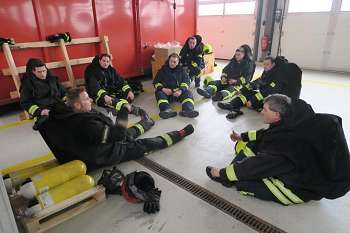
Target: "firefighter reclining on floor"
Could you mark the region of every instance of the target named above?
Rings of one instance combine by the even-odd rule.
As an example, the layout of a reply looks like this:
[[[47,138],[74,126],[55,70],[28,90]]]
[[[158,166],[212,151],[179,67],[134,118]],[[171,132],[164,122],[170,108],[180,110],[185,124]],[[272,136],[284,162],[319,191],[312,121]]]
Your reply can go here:
[[[206,170],[207,174],[211,179],[228,187],[235,186],[243,195],[251,195],[264,200],[274,201],[286,205],[298,204],[312,200],[319,200],[323,198],[334,199],[344,195],[350,190],[350,158],[345,136],[343,131],[341,118],[336,115],[315,113],[310,105],[299,99],[291,100],[287,95],[275,94],[265,98],[262,113],[264,122],[270,126],[266,129],[239,134],[234,132],[230,136],[232,141],[236,142],[235,148],[236,156],[227,167],[220,169],[208,166]]]
[[[148,117],[144,118],[133,126],[127,129],[125,125],[121,125],[117,122],[115,123],[109,118],[103,114],[91,109],[91,100],[86,92],[81,89],[70,89],[67,94],[67,103],[58,100],[51,108],[49,118],[38,126],[41,135],[59,162],[64,163],[73,160],[80,160],[84,162],[89,169],[110,165],[142,157],[146,153],[155,150],[165,148],[180,141],[185,137],[193,133],[193,126],[190,124],[181,130],[169,132],[157,137],[151,138],[135,139],[149,129],[154,125],[154,121]],[[125,111],[123,122],[127,120],[128,113],[126,108],[119,111]]]

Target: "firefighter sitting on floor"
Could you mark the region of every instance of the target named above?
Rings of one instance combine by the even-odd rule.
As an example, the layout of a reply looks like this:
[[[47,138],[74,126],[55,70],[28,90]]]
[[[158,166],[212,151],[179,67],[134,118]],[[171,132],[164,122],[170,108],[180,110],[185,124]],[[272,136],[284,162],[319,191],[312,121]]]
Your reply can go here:
[[[225,110],[234,111],[234,112],[229,114],[226,118],[232,118],[231,115],[235,114],[235,112],[239,112],[240,108],[244,106],[255,109],[260,111],[263,105],[264,96],[265,97],[271,94],[279,93],[283,94],[286,87],[287,78],[286,80],[283,71],[278,64],[276,65],[275,59],[271,57],[266,57],[263,62],[264,70],[263,74],[260,78],[255,80],[251,83],[241,88],[239,95],[227,103],[219,102],[218,107]]]
[[[53,76],[44,63],[39,59],[34,58],[30,58],[26,65],[26,72],[23,76],[21,81],[20,96],[20,103],[21,107],[29,113],[35,119],[36,123],[33,128],[36,129],[38,123],[46,119],[49,115],[50,110],[49,105],[60,99],[64,99],[66,94],[65,88],[60,84],[59,79],[55,76]]]
[[[39,132],[59,162],[64,163],[73,160],[81,160],[87,165],[88,169],[93,169],[98,167],[110,165],[139,158],[148,152],[168,147],[178,142],[188,135],[192,134],[194,130],[192,125],[188,125],[181,130],[169,132],[157,137],[151,138],[135,139],[152,127],[154,123],[151,119],[142,119],[130,128],[126,128],[124,124],[119,124],[118,119],[115,123],[109,118],[100,112],[92,110],[92,98],[91,100],[85,90],[74,88],[68,91],[67,96],[67,103],[59,102],[55,103],[51,109],[50,118],[39,126]],[[127,114],[126,109],[122,109]]]
[[[231,60],[228,65],[225,66],[222,72],[221,80],[213,80],[212,76],[207,76],[204,81],[204,89],[198,88],[197,90],[198,94],[207,98],[213,97],[212,98],[213,101],[220,101],[228,99],[234,96],[235,93],[240,90],[240,88],[250,82],[253,76],[255,69],[255,64],[252,60],[252,53],[251,49],[248,45],[244,44],[237,49],[234,56]]]
[[[200,79],[201,71],[205,66],[203,55],[204,54],[203,49],[202,37],[198,35],[194,35],[196,36],[189,37],[186,41],[183,47],[180,52],[180,58],[181,56],[180,62],[181,64],[188,73],[192,83],[193,79],[195,82],[195,87],[199,87],[200,85]]]
[[[179,114],[182,116],[192,118],[196,117],[200,114],[194,110],[194,102],[192,94],[189,89],[190,81],[188,75],[184,70],[179,64],[179,55],[173,52],[168,58],[166,62],[158,72],[153,82],[155,89],[155,95],[160,111],[159,116],[164,119],[165,119],[177,116],[177,112],[171,110],[169,102],[174,101],[178,101],[182,103],[182,110]]]
[[[315,114],[311,106],[299,99],[291,100],[287,95],[275,94],[265,98],[262,114],[265,123],[269,124],[269,128],[256,131],[250,131],[240,134],[233,132],[230,136],[231,140],[236,142],[235,148],[236,156],[226,168],[220,169],[212,167],[206,167],[207,175],[213,180],[222,184],[227,187],[235,186],[242,194],[254,196],[260,199],[277,202],[286,205],[298,204],[312,200],[319,200],[323,198],[334,199],[344,195],[350,190],[350,156],[342,126],[340,117],[329,114]]]
[[[96,55],[91,64],[86,68],[85,73],[85,79],[87,91],[89,95],[98,106],[105,107],[114,108],[115,111],[119,112],[123,108],[127,109],[128,113],[133,114],[137,116],[141,116],[147,113],[144,110],[140,108],[130,104],[134,99],[134,95],[129,85],[117,72],[111,65],[111,56],[108,54],[99,54],[101,55]]]

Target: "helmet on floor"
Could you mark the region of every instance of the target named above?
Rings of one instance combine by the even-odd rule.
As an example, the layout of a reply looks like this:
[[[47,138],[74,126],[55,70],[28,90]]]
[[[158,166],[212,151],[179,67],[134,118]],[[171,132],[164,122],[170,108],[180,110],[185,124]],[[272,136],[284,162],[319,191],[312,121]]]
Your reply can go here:
[[[150,174],[146,172],[142,171],[138,172],[138,170],[127,175],[125,181],[122,186],[122,194],[125,199],[130,202],[134,203],[144,201],[146,198],[146,193],[150,191],[155,188],[155,184],[154,180]]]

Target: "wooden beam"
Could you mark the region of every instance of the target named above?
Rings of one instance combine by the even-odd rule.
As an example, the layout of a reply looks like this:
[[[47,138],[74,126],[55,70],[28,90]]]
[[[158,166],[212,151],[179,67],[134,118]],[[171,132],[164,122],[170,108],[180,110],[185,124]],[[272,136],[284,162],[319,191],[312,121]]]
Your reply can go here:
[[[39,42],[34,42],[16,43],[15,45],[11,45],[10,48],[13,49],[17,49],[36,48],[57,47],[60,46],[58,42],[50,43],[52,42],[46,41],[37,41]],[[97,43],[101,42],[101,38],[99,37],[87,37],[89,38],[84,38],[72,39],[72,41],[68,43],[65,44],[67,45],[85,44],[88,43]]]
[[[20,86],[20,82],[19,73],[17,72],[17,68],[14,61],[10,48],[8,43],[4,43],[2,46],[3,51],[7,62],[9,67],[9,75],[12,75],[13,81],[14,79],[15,86],[17,90],[18,94],[19,92]]]
[[[20,91],[19,93],[21,82],[20,83],[19,73],[17,72],[17,68],[16,66],[12,55],[11,50],[8,43],[4,43],[2,46],[3,51],[7,62],[10,70],[10,73],[12,77],[15,84],[17,94],[20,95]],[[28,119],[29,119],[29,115],[26,111],[25,114],[25,118]]]
[[[71,66],[85,64],[91,63],[91,62],[94,57],[88,57],[84,58],[72,59],[69,61]],[[53,62],[45,63],[48,69],[52,69],[65,67],[65,65],[64,61],[55,61],[57,62]],[[9,68],[6,68],[1,70],[3,75],[6,76],[12,75]],[[17,72],[20,74],[25,73],[26,69],[26,66],[19,66],[21,67],[17,67]]]
[[[65,44],[64,40],[62,39],[60,39],[59,42],[61,50],[62,53],[64,58],[64,62],[66,69],[69,81],[71,82],[73,88],[74,86],[75,88],[75,80],[71,65],[70,66],[70,62],[67,50]]]
[[[111,56],[111,66],[113,66],[112,61],[113,57],[110,51],[109,44],[108,45],[109,40],[108,36],[101,36],[101,41],[105,49],[105,52]]]

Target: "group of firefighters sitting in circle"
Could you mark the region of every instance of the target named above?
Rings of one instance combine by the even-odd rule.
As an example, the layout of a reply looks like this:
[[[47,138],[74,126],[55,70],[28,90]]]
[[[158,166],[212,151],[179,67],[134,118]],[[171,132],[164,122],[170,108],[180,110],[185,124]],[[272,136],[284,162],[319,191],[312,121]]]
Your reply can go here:
[[[155,96],[160,111],[159,116],[164,119],[174,117],[178,114],[169,106],[174,100],[182,103],[182,109],[178,115],[193,118],[200,114],[194,108],[194,101],[190,86],[193,80],[199,95],[217,102],[219,108],[231,111],[226,117],[232,119],[243,113],[239,110],[244,106],[260,111],[268,128],[244,133],[231,132],[230,139],[236,143],[234,160],[226,167],[221,169],[209,166],[205,170],[210,179],[229,187],[234,186],[243,194],[288,205],[326,198],[334,199],[344,195],[350,188],[350,170],[349,153],[341,123],[341,118],[335,115],[315,113],[310,105],[299,98],[301,87],[302,70],[295,64],[290,63],[282,57],[266,57],[263,61],[264,70],[260,78],[252,81],[255,68],[251,48],[247,45],[240,46],[235,52],[233,57],[224,68],[220,79],[216,80],[209,76],[202,81],[204,86],[200,87],[200,74],[204,66],[203,55],[206,49],[199,34],[188,38],[179,55],[171,54],[154,79]],[[27,62],[26,72],[22,79],[20,94],[20,104],[36,121],[34,127],[41,135],[59,162],[64,163],[76,159],[85,162],[89,170],[140,158],[149,152],[171,146],[194,132],[193,126],[189,124],[180,130],[168,132],[153,138],[136,139],[142,134],[156,124],[143,109],[132,104],[135,97],[132,90],[128,84],[111,65],[111,57],[108,53],[96,56],[85,71],[85,79],[86,89],[74,88],[67,91],[41,60],[32,58]],[[133,114],[142,118],[139,122],[128,128],[128,114]]]

